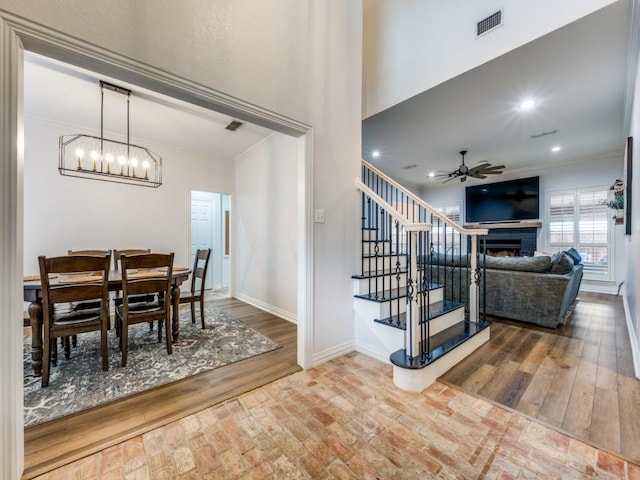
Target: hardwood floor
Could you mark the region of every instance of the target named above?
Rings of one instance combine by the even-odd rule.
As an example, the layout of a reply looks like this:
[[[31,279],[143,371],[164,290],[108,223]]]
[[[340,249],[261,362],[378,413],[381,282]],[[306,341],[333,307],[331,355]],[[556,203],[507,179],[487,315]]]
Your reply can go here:
[[[300,370],[297,364],[297,332],[296,325],[235,299],[212,299],[212,303],[279,344],[282,348],[173,383],[74,415],[25,429],[25,470],[23,478],[32,478],[71,461],[81,458],[174,421],[228,399],[249,391]]]
[[[492,328],[490,341],[440,378],[439,381],[507,408],[590,444],[621,456],[635,463],[640,463],[640,382],[634,376],[631,350],[621,297],[599,294],[581,294],[574,312],[565,325],[556,330],[503,320],[496,320]]]

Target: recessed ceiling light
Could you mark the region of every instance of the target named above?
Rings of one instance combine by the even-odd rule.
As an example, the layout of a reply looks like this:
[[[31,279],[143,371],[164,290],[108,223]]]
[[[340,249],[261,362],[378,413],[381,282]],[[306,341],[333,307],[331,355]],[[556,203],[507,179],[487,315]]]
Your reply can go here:
[[[529,110],[533,108],[537,103],[536,100],[532,99],[526,99],[520,103],[519,108],[522,110]]]
[[[558,145],[554,146],[551,149],[552,152],[557,152],[561,151],[561,147]]]
[[[435,172],[429,172],[428,175],[429,178],[431,178],[435,177]]]
[[[380,156],[380,151],[378,150],[374,150],[373,152],[372,150],[371,156],[374,158],[379,158]]]

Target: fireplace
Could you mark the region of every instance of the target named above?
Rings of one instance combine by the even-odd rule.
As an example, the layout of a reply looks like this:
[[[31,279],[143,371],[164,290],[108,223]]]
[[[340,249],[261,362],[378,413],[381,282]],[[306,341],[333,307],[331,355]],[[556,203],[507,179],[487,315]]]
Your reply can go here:
[[[537,228],[490,228],[486,240],[486,244],[487,254],[493,255],[512,256],[533,256],[536,249],[537,237]],[[480,250],[482,251],[483,246],[481,241]]]
[[[517,238],[509,239],[491,239],[487,236],[486,245],[487,254],[494,256],[521,256],[522,248],[522,240]]]
[[[508,225],[501,224],[481,225],[475,225],[474,228],[487,228],[486,244],[487,254],[495,256],[533,256],[537,246],[537,226],[516,227],[513,223]],[[483,252],[484,245],[481,238],[478,248],[480,252]]]

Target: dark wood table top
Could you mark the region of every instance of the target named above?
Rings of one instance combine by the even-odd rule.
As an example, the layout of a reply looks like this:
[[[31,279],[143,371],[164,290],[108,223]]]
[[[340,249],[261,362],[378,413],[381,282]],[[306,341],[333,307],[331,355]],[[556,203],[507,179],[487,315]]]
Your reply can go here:
[[[29,302],[34,302],[42,299],[42,286],[40,278],[33,280],[25,280],[23,286],[23,300]],[[172,283],[175,285],[179,285],[189,277],[191,270],[185,267],[174,267],[172,274]],[[122,285],[122,277],[121,272],[113,270],[109,272],[108,283],[108,287],[110,291],[116,291],[121,289]],[[57,284],[64,276],[58,276],[50,280],[51,284]]]

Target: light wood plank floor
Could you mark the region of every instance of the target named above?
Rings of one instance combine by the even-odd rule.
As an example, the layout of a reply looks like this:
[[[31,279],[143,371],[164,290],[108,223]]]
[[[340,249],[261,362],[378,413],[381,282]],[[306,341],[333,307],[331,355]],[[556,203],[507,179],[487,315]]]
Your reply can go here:
[[[621,298],[609,295],[581,293],[574,312],[563,327],[553,330],[517,322],[496,320],[492,327],[491,340],[439,379],[444,383],[524,415],[554,429],[640,464],[640,382],[634,376],[630,344]]]
[[[174,421],[228,399],[249,391],[300,370],[297,364],[297,330],[296,325],[235,299],[212,300],[213,304],[278,343],[282,348],[173,383],[130,397],[64,418],[25,429],[25,470],[23,478],[31,478],[76,459],[81,458]]]

